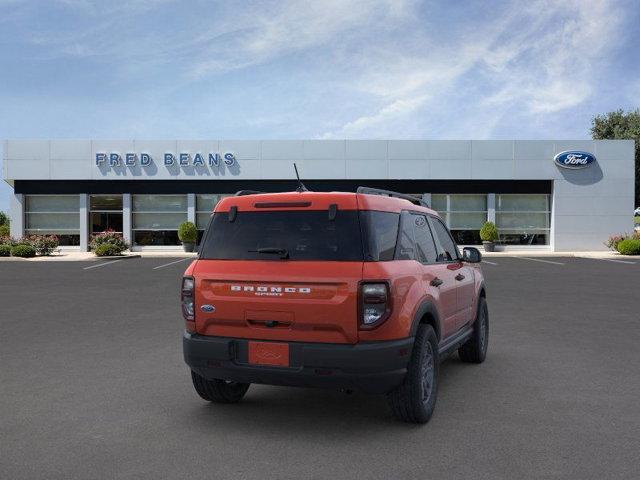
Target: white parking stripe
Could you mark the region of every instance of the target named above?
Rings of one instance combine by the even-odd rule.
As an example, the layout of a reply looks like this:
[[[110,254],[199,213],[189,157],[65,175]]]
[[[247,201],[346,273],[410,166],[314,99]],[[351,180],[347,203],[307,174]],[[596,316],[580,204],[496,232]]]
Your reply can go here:
[[[597,260],[613,262],[617,263],[630,264],[636,264],[636,262],[628,261],[613,259],[603,258],[583,257],[584,258],[591,258]]]
[[[166,267],[183,261],[192,259],[192,257],[188,257],[186,258],[180,259],[169,263],[154,267],[153,270],[158,269]]]
[[[546,260],[536,258],[524,257],[512,257],[514,258],[518,258],[520,259],[532,261],[545,263],[557,265],[565,265],[564,263]]]
[[[122,259],[117,259],[119,260],[107,261],[109,262],[104,262],[86,267],[82,268],[85,270],[96,268],[115,263],[122,261]]]
[[[496,266],[499,264],[497,263],[485,260],[482,260],[482,263],[485,263]]]

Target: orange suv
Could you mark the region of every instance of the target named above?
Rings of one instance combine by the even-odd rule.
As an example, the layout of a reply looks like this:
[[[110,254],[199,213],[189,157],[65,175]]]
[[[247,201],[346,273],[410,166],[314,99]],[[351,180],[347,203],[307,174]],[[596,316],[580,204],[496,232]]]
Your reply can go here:
[[[461,254],[443,221],[415,197],[382,190],[360,187],[357,193],[300,191],[268,194],[243,191],[217,204],[201,243],[198,258],[187,268],[182,283],[181,299],[186,328],[183,339],[184,358],[190,369],[195,390],[205,400],[227,404],[241,400],[251,383],[344,389],[386,394],[395,416],[406,422],[426,423],[433,413],[437,394],[439,361],[456,350],[464,362],[481,363],[486,357],[489,324],[485,290],[480,264],[481,254],[476,248],[465,248]]]

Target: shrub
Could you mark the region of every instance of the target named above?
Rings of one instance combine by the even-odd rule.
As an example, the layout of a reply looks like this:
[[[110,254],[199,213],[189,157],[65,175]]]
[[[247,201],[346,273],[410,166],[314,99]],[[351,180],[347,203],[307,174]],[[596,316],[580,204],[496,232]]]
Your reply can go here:
[[[628,238],[623,240],[618,243],[617,248],[618,252],[623,255],[640,255],[640,239]]]
[[[492,222],[485,222],[480,231],[480,237],[483,242],[495,242],[499,239],[498,232],[496,225]]]
[[[188,221],[182,223],[179,227],[178,232],[178,236],[181,242],[188,243],[195,243],[197,240],[197,233],[198,235],[197,229],[194,223]]]
[[[0,212],[0,225],[7,225],[7,227],[10,223],[9,218],[5,212],[1,211]]]
[[[50,255],[59,245],[59,241],[57,235],[32,235],[26,238],[26,242],[35,248],[37,254],[42,255]]]
[[[129,246],[123,239],[122,235],[111,230],[108,230],[92,236],[90,243],[90,250],[96,251],[99,246],[103,244],[108,244],[116,246],[119,248],[119,253],[129,248]]]
[[[7,224],[2,224],[4,225],[0,225],[0,238],[8,237],[10,234],[10,226]]]
[[[6,257],[10,256],[11,252],[11,246],[6,244],[0,244],[0,257]]]
[[[23,238],[21,239],[16,239],[9,237],[4,237],[1,243],[3,243],[11,246],[12,247],[18,245],[32,245],[27,241],[28,240]]]
[[[19,257],[28,258],[35,257],[36,251],[34,247],[28,244],[17,244],[11,248],[10,252],[12,256]]]
[[[95,248],[95,252],[96,256],[113,256],[120,255],[123,250],[121,245],[112,244],[108,243],[102,243]]]
[[[626,235],[612,235],[603,243],[610,249],[616,251],[619,243],[627,238]]]

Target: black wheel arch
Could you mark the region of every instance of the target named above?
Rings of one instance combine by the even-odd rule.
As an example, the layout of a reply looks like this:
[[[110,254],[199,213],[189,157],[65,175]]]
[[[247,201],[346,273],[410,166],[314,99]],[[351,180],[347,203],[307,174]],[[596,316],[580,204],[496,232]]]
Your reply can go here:
[[[478,298],[481,297],[485,298],[486,300],[486,289],[484,280],[480,282],[480,285],[478,289]]]
[[[415,336],[420,324],[426,324],[431,325],[435,332],[439,342],[441,339],[441,330],[439,314],[433,302],[426,300],[420,306],[415,313],[411,329],[411,336]]]

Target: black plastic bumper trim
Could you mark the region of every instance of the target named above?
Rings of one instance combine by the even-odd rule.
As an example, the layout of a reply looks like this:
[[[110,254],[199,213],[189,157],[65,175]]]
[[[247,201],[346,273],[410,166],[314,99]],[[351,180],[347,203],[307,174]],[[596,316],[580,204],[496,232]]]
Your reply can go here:
[[[289,342],[290,367],[257,366],[248,364],[248,339],[206,336],[185,332],[183,336],[184,359],[191,369],[208,379],[220,379],[251,383],[312,387],[339,388],[363,391],[370,393],[384,393],[398,386],[405,376],[414,338],[389,341],[360,343],[356,345],[315,343]]]

